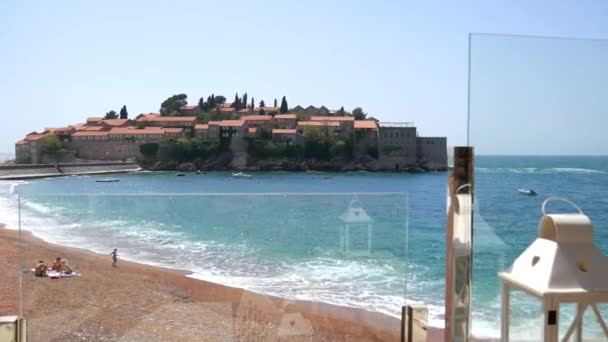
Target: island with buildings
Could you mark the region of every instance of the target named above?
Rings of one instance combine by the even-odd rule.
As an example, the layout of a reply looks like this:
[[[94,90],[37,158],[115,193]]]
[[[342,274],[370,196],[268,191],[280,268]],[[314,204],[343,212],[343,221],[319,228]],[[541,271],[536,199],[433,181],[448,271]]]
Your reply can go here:
[[[104,116],[87,118],[86,122],[55,128],[46,128],[40,132],[31,132],[15,144],[16,164],[30,164],[98,161],[137,161],[144,169],[189,171],[202,170],[278,170],[301,171],[312,170],[335,171],[443,171],[447,169],[447,149],[445,137],[420,137],[414,124],[405,122],[383,122],[369,116],[359,107],[348,113],[343,108],[333,111],[323,106],[318,108],[313,106],[288,108],[284,96],[280,105],[266,106],[262,100],[256,107],[253,99],[248,103],[246,93],[240,98],[237,93],[234,102],[228,103],[223,96],[212,96],[200,99],[198,105],[188,105],[186,94],[179,94],[164,100],[158,113],[144,113],[130,119],[125,106],[120,111],[120,115],[111,110]]]

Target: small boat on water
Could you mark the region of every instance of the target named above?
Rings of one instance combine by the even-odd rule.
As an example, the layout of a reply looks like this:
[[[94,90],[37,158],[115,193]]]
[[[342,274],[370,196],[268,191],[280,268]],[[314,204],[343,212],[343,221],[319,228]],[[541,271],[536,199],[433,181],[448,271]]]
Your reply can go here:
[[[97,179],[96,182],[105,183],[109,183],[118,182],[121,180],[117,179]]]
[[[201,174],[203,173],[199,170],[198,170],[194,173],[197,174]]]
[[[247,174],[240,172],[236,172],[238,173],[234,173],[233,172],[232,177],[241,178],[252,178],[253,176],[249,174]]]
[[[524,195],[531,196],[536,196],[537,194],[535,190],[531,189],[527,189],[523,188],[525,189],[518,189],[518,192]]]
[[[176,176],[178,177],[182,177],[186,175],[183,173],[177,173]]]

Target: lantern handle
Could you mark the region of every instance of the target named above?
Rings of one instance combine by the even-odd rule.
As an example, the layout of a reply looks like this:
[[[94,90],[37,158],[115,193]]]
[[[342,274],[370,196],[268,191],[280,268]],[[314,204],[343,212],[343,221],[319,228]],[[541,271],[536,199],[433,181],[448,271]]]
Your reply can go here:
[[[456,189],[455,194],[458,194],[461,190],[471,186],[473,186],[469,183],[462,185]]]
[[[555,201],[560,201],[569,204],[576,209],[579,213],[584,215],[584,213],[580,207],[570,200],[566,198],[558,197],[549,197],[543,201],[542,208],[543,217],[545,214],[546,216],[546,206],[548,202]]]

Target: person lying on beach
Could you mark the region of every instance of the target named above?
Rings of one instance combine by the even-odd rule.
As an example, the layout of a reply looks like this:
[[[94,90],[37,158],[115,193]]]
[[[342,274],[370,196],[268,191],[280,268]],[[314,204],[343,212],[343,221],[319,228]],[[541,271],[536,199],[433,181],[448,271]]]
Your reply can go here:
[[[110,254],[112,257],[113,262],[112,266],[114,267],[118,267],[116,266],[117,260],[117,249],[115,248]]]
[[[39,261],[35,268],[35,276],[38,277],[45,277],[47,272],[48,268],[41,259]]]
[[[61,272],[62,270],[62,268],[61,257],[57,257],[51,268],[54,271]]]
[[[67,259],[66,261],[65,259],[61,261],[62,269],[62,273],[67,274],[69,274],[68,275],[73,273],[73,271],[69,265],[68,266]]]

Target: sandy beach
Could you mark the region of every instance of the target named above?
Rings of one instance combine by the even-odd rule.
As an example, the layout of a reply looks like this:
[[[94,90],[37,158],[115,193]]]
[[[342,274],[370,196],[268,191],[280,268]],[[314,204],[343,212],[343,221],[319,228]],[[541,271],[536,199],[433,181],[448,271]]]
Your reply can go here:
[[[382,314],[314,302],[289,301],[187,277],[188,273],[119,260],[119,268],[112,268],[110,255],[105,256],[82,250],[47,243],[27,232],[23,232],[23,262],[31,269],[40,258],[49,264],[57,255],[69,260],[71,266],[83,275],[78,277],[63,279],[36,278],[31,272],[23,274],[23,310],[28,322],[29,341],[287,341],[398,341],[400,334],[400,320]],[[0,286],[0,315],[16,314],[18,310],[18,235],[16,230],[0,229],[0,265],[3,276]]]

